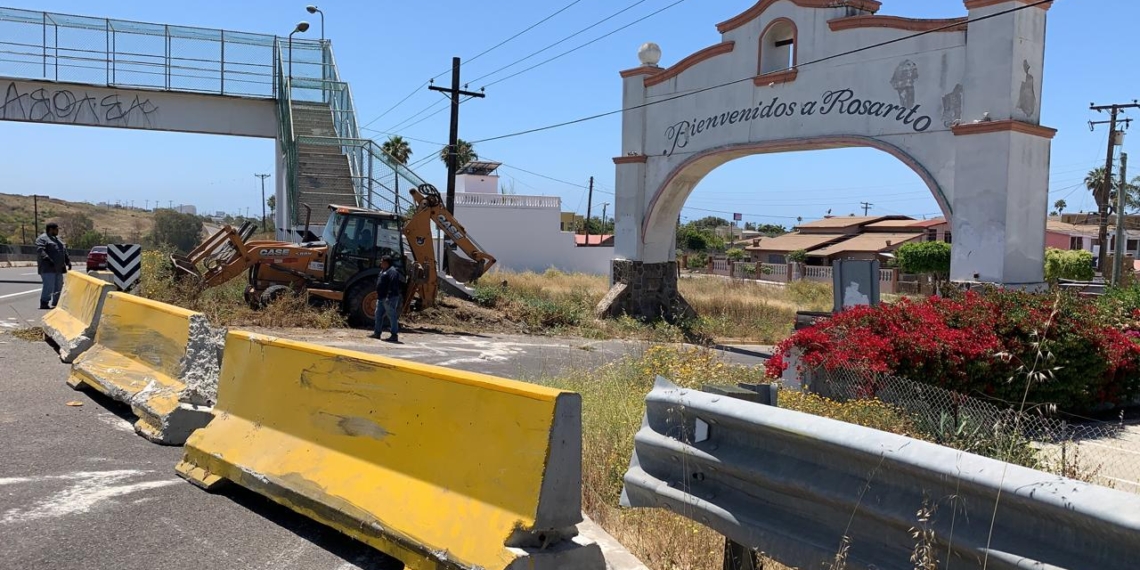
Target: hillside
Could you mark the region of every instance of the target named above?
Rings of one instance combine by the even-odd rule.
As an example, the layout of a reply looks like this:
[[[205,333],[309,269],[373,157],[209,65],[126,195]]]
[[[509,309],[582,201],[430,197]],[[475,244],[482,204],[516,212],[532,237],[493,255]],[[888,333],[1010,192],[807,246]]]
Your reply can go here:
[[[113,207],[102,207],[90,204],[70,202],[52,198],[38,200],[40,228],[34,228],[33,199],[29,196],[0,193],[0,234],[13,244],[23,243],[25,238],[29,244],[42,232],[43,225],[50,221],[55,221],[61,225],[61,236],[66,242],[73,243],[76,236],[67,236],[67,229],[74,226],[69,221],[85,216],[93,223],[93,229],[102,234],[136,242],[153,229],[154,223],[153,212],[136,209]],[[21,223],[24,229],[22,236]]]

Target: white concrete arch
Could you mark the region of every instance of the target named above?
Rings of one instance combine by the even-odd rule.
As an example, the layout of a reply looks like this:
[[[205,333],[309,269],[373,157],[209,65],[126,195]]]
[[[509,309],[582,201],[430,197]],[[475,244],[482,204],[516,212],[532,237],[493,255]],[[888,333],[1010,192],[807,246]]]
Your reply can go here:
[[[969,17],[927,20],[875,15],[881,4],[874,0],[760,0],[748,10],[717,25],[722,40],[665,68],[656,66],[657,50],[639,67],[623,71],[623,119],[621,156],[616,157],[615,287],[625,282],[627,290],[603,308],[610,312],[663,312],[675,302],[675,271],[651,269],[652,283],[643,282],[641,265],[674,264],[673,234],[677,214],[699,180],[720,164],[750,154],[842,147],[872,147],[894,155],[920,175],[950,219],[955,237],[952,271],[953,279],[1024,285],[1042,282],[1050,141],[1055,131],[1039,125],[1047,5],[1026,6],[1030,0],[964,0]]]

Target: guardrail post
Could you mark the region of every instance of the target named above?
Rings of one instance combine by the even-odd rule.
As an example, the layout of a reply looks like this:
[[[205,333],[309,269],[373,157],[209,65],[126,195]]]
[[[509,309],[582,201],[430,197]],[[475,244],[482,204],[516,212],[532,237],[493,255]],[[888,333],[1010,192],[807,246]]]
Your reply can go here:
[[[737,386],[728,386],[706,385],[701,388],[703,392],[727,396],[752,402],[773,406],[777,406],[777,386],[773,384],[750,384],[742,383]],[[759,559],[757,552],[726,537],[723,555],[722,570],[761,570],[763,566]]]

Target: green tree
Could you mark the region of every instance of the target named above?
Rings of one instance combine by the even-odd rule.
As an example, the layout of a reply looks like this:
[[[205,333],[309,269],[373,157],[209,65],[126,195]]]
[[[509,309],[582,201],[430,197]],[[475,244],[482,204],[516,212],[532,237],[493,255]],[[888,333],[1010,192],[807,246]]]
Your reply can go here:
[[[801,249],[790,252],[786,257],[787,261],[794,263],[805,263],[807,260],[807,254],[806,250]]]
[[[70,246],[78,248],[81,247],[73,244],[86,233],[94,229],[94,223],[87,215],[80,213],[72,213],[70,214],[64,214],[53,220],[58,223],[61,236]]]
[[[165,209],[155,213],[155,226],[147,241],[154,246],[170,245],[183,252],[189,252],[198,244],[203,228],[201,220],[192,215],[179,213],[173,210]]]
[[[1140,210],[1140,176],[1123,185],[1124,194],[1124,210],[1134,212]],[[1091,192],[1098,207],[1102,206],[1100,199],[1100,190],[1103,184],[1105,171],[1104,167],[1099,167],[1089,171],[1084,181],[1086,188]],[[1118,176],[1111,177],[1107,208],[1111,210],[1115,207],[1116,193],[1121,190],[1121,182]]]
[[[459,138],[457,144],[457,167],[462,167],[468,163],[480,159],[472,144]],[[444,146],[439,153],[440,160],[446,165],[448,162],[449,150],[449,146]]]
[[[690,222],[690,224],[699,229],[722,227],[730,225],[729,221],[723,218],[712,216],[709,216]]]
[[[739,248],[731,248],[726,251],[726,255],[727,259],[734,261],[742,261],[747,257],[747,253],[743,249]]]
[[[95,246],[121,242],[121,238],[117,237],[113,238],[95,230],[88,230],[80,236],[73,238],[68,246],[77,249],[89,249]]]
[[[1054,204],[1054,209],[1059,213],[1063,213],[1064,209],[1068,206],[1064,199],[1058,199]]]
[[[3,235],[0,235],[0,245],[9,245],[10,243],[9,238]]]
[[[271,212],[275,212],[276,203],[276,199],[275,195],[268,197],[265,203]]]
[[[392,135],[382,144],[381,149],[402,165],[406,165],[413,153],[408,142],[402,137],[398,135]]]
[[[929,274],[934,276],[936,283],[949,277],[951,258],[951,244],[940,241],[932,241],[930,242],[912,242],[901,245],[895,252],[897,265],[904,273],[917,274]]]
[[[707,233],[699,230],[687,224],[678,229],[678,243],[681,248],[687,251],[698,252],[703,253],[709,249],[709,241]]]
[[[762,224],[754,227],[754,230],[759,232],[764,235],[770,237],[774,237],[788,233],[787,229],[782,225],[766,224]]]

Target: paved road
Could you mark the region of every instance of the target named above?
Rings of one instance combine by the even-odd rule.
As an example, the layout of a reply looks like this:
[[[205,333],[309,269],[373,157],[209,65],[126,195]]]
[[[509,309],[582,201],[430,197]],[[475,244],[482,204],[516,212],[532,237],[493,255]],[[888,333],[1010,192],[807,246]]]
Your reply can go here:
[[[652,345],[646,342],[615,340],[595,340],[565,337],[544,337],[492,334],[446,334],[405,331],[400,332],[401,344],[396,345],[368,338],[369,330],[342,330],[320,331],[301,329],[249,329],[254,331],[322,345],[342,348],[522,380],[531,380],[578,370],[585,374],[600,365],[631,354],[638,354]],[[724,357],[731,362],[752,366],[762,364],[772,347],[760,346],[722,347]]]
[[[42,312],[38,310],[38,295],[41,288],[35,266],[29,267],[0,267],[0,331],[7,329],[20,328],[38,323]],[[1,281],[27,281],[31,283],[5,283]]]
[[[173,468],[182,450],[155,445],[134,434],[127,420],[130,411],[96,395],[73,391],[64,384],[68,370],[44,343],[28,343],[0,334],[0,464],[0,567],[28,570],[85,570],[111,567],[120,570],[200,570],[204,569],[249,570],[397,570],[403,565],[331,530],[240,489],[217,495],[208,494],[174,476]],[[79,408],[66,405],[72,400],[84,403]]]

